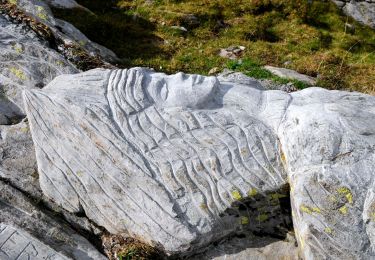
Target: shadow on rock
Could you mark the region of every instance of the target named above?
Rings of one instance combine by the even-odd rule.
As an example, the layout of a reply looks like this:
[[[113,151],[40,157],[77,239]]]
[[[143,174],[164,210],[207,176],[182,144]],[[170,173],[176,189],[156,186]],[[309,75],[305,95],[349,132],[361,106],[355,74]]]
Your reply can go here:
[[[136,66],[140,63],[136,61],[159,57],[168,58],[168,54],[162,50],[161,45],[164,44],[164,40],[154,34],[155,28],[154,24],[136,15],[127,14],[125,10],[116,6],[117,1],[111,0],[107,1],[97,0],[81,0],[77,2],[83,6],[88,8],[91,12],[84,9],[61,9],[53,8],[53,12],[56,18],[62,19],[74,25],[91,40],[106,47],[115,52],[117,56],[121,59],[119,66]]]

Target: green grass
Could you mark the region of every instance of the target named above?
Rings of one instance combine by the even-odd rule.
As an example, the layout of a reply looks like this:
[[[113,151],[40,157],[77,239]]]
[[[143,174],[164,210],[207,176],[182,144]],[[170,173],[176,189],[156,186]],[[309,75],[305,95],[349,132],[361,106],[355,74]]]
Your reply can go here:
[[[192,73],[207,74],[214,66],[222,69],[227,67],[245,72],[252,77],[269,78],[280,82],[284,79],[275,78],[263,69],[263,65],[286,67],[311,76],[319,75],[318,84],[329,89],[349,89],[375,94],[375,31],[354,21],[341,13],[339,9],[329,1],[312,1],[312,5],[306,0],[163,0],[148,1],[144,0],[78,0],[79,3],[89,8],[95,15],[79,10],[54,10],[56,16],[70,21],[91,39],[113,50],[123,60],[119,65],[124,67],[137,66],[147,66],[170,73],[181,71]],[[247,47],[242,57],[243,63],[238,66],[218,56],[219,50],[233,45],[241,45]],[[189,32],[184,32],[171,28],[171,26],[184,26]],[[353,25],[356,30],[348,29],[346,23]],[[293,82],[300,88],[305,87],[299,82]]]
[[[269,71],[263,68],[259,63],[247,58],[243,60],[231,60],[227,62],[226,67],[231,70],[238,71],[242,72],[248,76],[251,77],[258,79],[269,79],[277,83],[282,84],[293,83],[294,86],[298,89],[303,89],[309,86],[305,83],[294,79],[282,78],[273,74]]]

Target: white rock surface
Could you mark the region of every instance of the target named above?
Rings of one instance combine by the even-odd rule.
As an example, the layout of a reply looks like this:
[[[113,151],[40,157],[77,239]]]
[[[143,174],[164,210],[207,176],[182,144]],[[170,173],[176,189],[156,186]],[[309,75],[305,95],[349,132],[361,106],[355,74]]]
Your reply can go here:
[[[368,217],[375,212],[375,200],[371,194],[374,189],[375,165],[375,97],[362,94],[336,91],[331,91],[315,88],[311,88],[292,94],[293,98],[282,123],[277,130],[286,157],[294,216],[294,224],[298,240],[307,259],[322,259],[328,255],[333,259],[373,259],[375,255],[374,247],[375,243],[372,233],[374,221]]]
[[[127,232],[148,242],[161,246],[170,253],[193,251],[221,238],[243,231],[248,232],[260,230],[271,233],[282,223],[282,207],[272,199],[286,197],[281,188],[290,183],[294,223],[298,241],[305,259],[319,259],[329,257],[336,259],[370,259],[375,257],[373,236],[375,143],[375,98],[368,95],[311,88],[290,94],[279,91],[267,91],[210,77],[179,74],[169,76],[144,69],[135,68],[127,70],[94,70],[81,74],[58,77],[43,90],[26,91],[24,97],[36,151],[41,184],[44,193],[68,210],[74,212],[84,211],[89,218],[113,233]]]
[[[105,259],[86,239],[81,236],[60,219],[52,214],[44,211],[34,205],[34,202],[29,199],[22,193],[11,186],[6,184],[0,180],[0,259],[8,260],[19,259],[101,259]]]
[[[21,94],[23,89],[28,88],[40,88],[44,86],[58,75],[78,72],[71,63],[67,62],[62,56],[55,51],[48,48],[45,42],[41,41],[36,34],[30,31],[26,30],[22,26],[13,24],[8,21],[0,15],[0,94],[0,102],[4,105],[0,105],[4,109],[0,109],[0,113],[8,117],[12,117],[18,115],[23,115],[23,103]]]
[[[261,213],[256,210],[246,210],[230,209],[240,200],[248,197],[248,193],[264,195],[277,192],[286,182],[286,176],[278,152],[279,144],[275,135],[262,123],[250,114],[238,108],[238,98],[246,98],[251,108],[267,111],[264,107],[258,107],[256,102],[263,94],[259,91],[249,98],[246,94],[254,89],[238,85],[238,91],[223,95],[236,86],[222,84],[214,77],[188,76],[181,73],[171,76],[142,69],[133,69],[120,71],[95,70],[75,76],[62,76],[57,78],[43,91],[26,92],[25,100],[37,153],[41,186],[46,195],[72,212],[86,211],[87,216],[113,233],[128,232],[150,242],[160,242],[168,252],[181,252],[199,247],[241,229],[260,228],[257,219]],[[45,110],[42,116],[36,111]]]
[[[34,237],[21,229],[0,223],[0,242],[2,246],[0,248],[0,258],[5,260],[18,259],[51,259],[65,260],[70,259],[60,254],[48,246],[44,244]]]
[[[288,238],[283,241],[268,237],[264,237],[250,236],[246,238],[234,238],[229,241],[224,241],[217,245],[211,245],[206,252],[189,258],[189,260],[281,260],[300,260],[299,252],[295,238],[291,235],[288,234]]]
[[[284,68],[275,67],[271,66],[264,66],[264,68],[272,73],[277,76],[288,79],[294,79],[305,83],[309,85],[314,86],[316,83],[316,79],[312,77],[296,72],[296,71]]]

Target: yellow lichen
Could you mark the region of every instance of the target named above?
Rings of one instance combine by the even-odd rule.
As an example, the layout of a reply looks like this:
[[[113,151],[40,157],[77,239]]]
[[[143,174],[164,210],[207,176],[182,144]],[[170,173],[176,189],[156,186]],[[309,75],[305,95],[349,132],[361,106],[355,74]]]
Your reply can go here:
[[[242,148],[240,151],[241,155],[245,156],[249,153],[248,152],[247,148]]]
[[[375,212],[374,212],[370,214],[371,218],[371,220],[375,222]]]
[[[257,195],[258,193],[257,189],[253,188],[248,191],[248,196],[253,197]]]
[[[331,195],[330,194],[329,199],[330,201],[334,203],[338,201],[336,197],[337,196]]]
[[[241,225],[248,225],[249,223],[249,219],[247,217],[243,216],[241,218]]]
[[[236,200],[241,200],[242,198],[242,197],[239,191],[235,190],[231,192],[232,197]]]
[[[308,214],[312,214],[312,212],[310,208],[304,205],[301,205],[300,208],[301,211],[307,213]]]
[[[346,215],[348,212],[348,208],[345,206],[341,206],[343,207],[339,208],[340,213],[344,215]]]
[[[82,177],[83,176],[83,172],[82,171],[78,171],[77,174],[78,177]]]
[[[39,6],[36,7],[37,11],[37,15],[40,19],[45,20],[49,19],[48,18],[48,16],[46,10],[43,8],[45,7]]]
[[[61,61],[59,59],[56,63],[57,65],[62,66],[65,64]]]
[[[317,207],[310,207],[303,204],[300,207],[300,209],[301,211],[306,213],[309,214],[316,213],[321,214],[321,209]]]
[[[26,80],[26,76],[23,71],[17,68],[13,67],[11,68],[10,69],[11,73],[15,75],[18,78],[22,80]]]
[[[29,131],[29,127],[27,126],[20,129],[20,131],[24,133],[30,132]]]
[[[15,5],[17,5],[17,0],[8,0],[9,3]]]
[[[280,155],[282,163],[286,164],[286,157],[285,153],[281,150]]]
[[[263,222],[267,220],[268,220],[268,215],[264,213],[262,214],[260,214],[257,218],[257,219],[259,222]]]
[[[205,211],[207,211],[208,207],[205,203],[202,202],[200,205],[200,208]]]
[[[313,206],[312,211],[320,214],[321,212],[320,208],[316,207],[314,207]]]
[[[324,232],[328,234],[332,234],[333,232],[333,230],[331,228],[327,227],[324,229]]]
[[[86,41],[82,40],[78,42],[80,44],[78,45],[85,46],[86,45]]]
[[[278,199],[287,197],[285,194],[275,193],[271,194],[270,193],[269,198],[272,200],[278,200]]]
[[[21,46],[17,44],[13,45],[13,49],[17,52],[15,53],[21,54],[23,51],[22,46]]]
[[[340,194],[345,196],[347,200],[350,204],[353,204],[353,197],[352,193],[350,189],[346,187],[341,187],[337,189],[337,192]]]

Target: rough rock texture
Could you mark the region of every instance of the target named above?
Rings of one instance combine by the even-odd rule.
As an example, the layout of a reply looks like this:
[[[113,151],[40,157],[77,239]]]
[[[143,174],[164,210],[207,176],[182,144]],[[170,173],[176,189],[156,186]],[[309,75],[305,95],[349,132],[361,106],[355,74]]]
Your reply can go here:
[[[34,205],[35,203],[27,198],[23,193],[0,180],[0,259],[9,259],[105,259],[87,240],[78,234],[63,222],[59,221],[57,217],[50,213],[48,214]]]
[[[91,41],[83,34],[76,28],[72,25],[66,22],[54,18],[53,14],[50,8],[49,9],[49,4],[53,6],[58,4],[63,5],[74,4],[74,1],[53,1],[31,0],[17,0],[17,7],[25,11],[40,22],[46,25],[52,30],[56,37],[64,40],[65,44],[70,44],[74,43],[77,44],[94,56],[97,55],[103,58],[108,61],[112,62],[118,59],[116,55],[110,50],[98,44]],[[67,6],[59,6],[63,8],[67,8]]]
[[[356,20],[373,28],[375,28],[375,1],[373,0],[333,0],[333,2],[337,4],[346,14],[352,17]]]
[[[19,189],[31,195],[36,198],[43,198],[39,185],[38,174],[33,142],[31,136],[28,124],[24,121],[16,125],[8,126],[0,126],[0,178],[10,183]]]
[[[0,108],[0,112],[9,118],[23,115],[23,103],[21,94],[23,89],[28,88],[40,88],[44,86],[58,75],[78,72],[71,63],[67,62],[62,56],[55,51],[48,48],[46,43],[38,38],[36,34],[20,25],[16,25],[10,22],[0,15],[0,93],[0,103],[8,103],[3,107],[8,107],[4,113]]]
[[[47,208],[54,212],[54,214],[60,214],[72,225],[76,228],[81,230],[89,234],[99,234],[102,232],[98,228],[91,223],[83,216],[76,216],[60,208],[47,198],[43,194],[40,187],[37,169],[37,164],[35,156],[35,151],[28,124],[26,120],[25,120],[18,124],[7,126],[0,126],[0,179],[27,195],[28,197],[43,203],[45,208]]]
[[[296,71],[284,68],[275,67],[271,66],[264,66],[264,68],[272,73],[277,76],[288,79],[294,79],[305,83],[311,86],[317,85],[316,84],[316,79],[312,77],[296,72]]]
[[[277,130],[286,157],[294,216],[294,226],[300,244],[306,258],[310,259],[314,258],[321,259],[328,255],[334,259],[373,259],[375,255],[375,243],[372,231],[375,220],[368,217],[374,214],[375,202],[372,193],[374,189],[375,165],[375,97],[361,94],[311,88],[292,94],[293,99],[288,108],[283,121]]]
[[[278,199],[285,197],[286,176],[279,153],[280,146],[276,137],[266,125],[247,112],[252,110],[268,114],[267,108],[257,105],[261,92],[257,92],[249,106],[243,101],[244,110],[238,109],[238,99],[245,98],[247,102],[253,98],[248,95],[255,89],[231,84],[220,84],[215,77],[188,76],[181,73],[171,76],[141,69],[112,71],[96,70],[74,76],[59,76],[43,91],[26,91],[25,101],[36,147],[41,186],[45,194],[70,211],[77,212],[84,210],[87,216],[113,233],[128,232],[148,242],[160,243],[170,253],[193,250],[237,231],[251,230],[271,233],[286,221],[282,218],[273,218],[282,214]],[[231,89],[239,90],[226,94]],[[282,100],[285,106],[289,101]]]
[[[294,223],[298,242],[306,259],[329,257],[336,259],[370,259],[374,257],[374,200],[375,98],[369,95],[311,88],[291,94],[279,91],[267,91],[228,81],[220,81],[213,77],[178,74],[170,76],[139,68],[128,70],[94,70],[82,74],[58,77],[43,90],[26,91],[24,98],[36,148],[41,187],[46,195],[71,212],[85,212],[89,218],[113,233],[127,232],[172,253],[196,250],[214,241],[234,234],[256,232],[285,235],[288,220],[283,199],[287,194],[285,187],[290,184]]]
[[[109,61],[116,61],[117,57],[113,52],[104,47],[92,42],[76,28],[67,22],[57,19],[55,19],[49,7],[44,1],[34,0],[17,0],[17,7],[25,13],[21,13],[17,10],[10,10],[12,19],[8,19],[11,16],[4,14],[0,14],[0,124],[8,124],[13,123],[14,119],[20,118],[24,116],[23,103],[21,96],[22,90],[26,88],[42,88],[58,75],[65,74],[71,74],[79,72],[76,60],[81,54],[75,53],[81,48],[91,57],[101,57]],[[54,38],[59,40],[62,43],[56,47],[57,42],[51,42],[50,32]],[[18,25],[9,20],[17,20]],[[69,61],[62,55],[71,57]]]
[[[254,260],[252,259],[261,260],[297,260],[301,259],[298,250],[297,243],[293,235],[288,234],[287,239],[283,241],[278,240],[274,238],[266,237],[249,236],[248,238],[234,238],[229,241],[224,241],[217,245],[213,245],[209,246],[206,252],[189,258],[189,260]]]
[[[86,240],[68,226],[68,221],[73,228],[89,234],[97,234],[101,232],[84,217],[78,217],[59,208],[44,196],[39,185],[34,148],[27,122],[24,121],[16,125],[6,126],[0,126],[0,246],[0,259],[21,259],[103,259],[105,258]]]
[[[226,82],[234,84],[238,84],[246,86],[248,86],[262,90],[279,90],[290,93],[291,92],[297,91],[297,88],[291,83],[283,84],[277,83],[272,80],[268,79],[257,79],[247,76],[244,74],[240,72],[235,72],[231,70],[225,69],[221,73],[217,75],[217,79],[218,78],[220,82]]]

